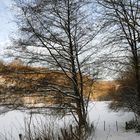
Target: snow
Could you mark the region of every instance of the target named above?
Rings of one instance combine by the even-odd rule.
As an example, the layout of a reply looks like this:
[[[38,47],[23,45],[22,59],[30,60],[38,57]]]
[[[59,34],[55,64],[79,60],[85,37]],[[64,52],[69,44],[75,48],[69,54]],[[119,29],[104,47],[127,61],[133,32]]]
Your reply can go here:
[[[125,130],[125,122],[130,120],[134,118],[134,114],[129,112],[125,112],[121,111],[117,112],[112,112],[112,111],[108,109],[108,103],[110,102],[91,102],[89,106],[89,121],[93,123],[95,127],[95,131],[93,134],[93,140],[140,140],[140,134],[135,132],[134,130],[128,131]],[[13,140],[17,139],[19,133],[23,133],[23,129],[26,127],[25,124],[30,119],[30,115],[28,113],[16,110],[17,111],[11,111],[4,114],[0,115],[0,137],[1,136],[6,133],[7,134],[9,134],[14,135],[15,139],[13,139]],[[72,121],[72,117],[71,119],[70,116],[64,117],[63,119],[52,116],[47,116],[47,117],[40,114],[35,114],[34,116],[33,114],[32,121],[35,123],[33,124],[37,124],[38,120],[41,120],[45,122],[50,124],[53,122],[54,127],[58,127],[68,123],[68,121]],[[118,130],[117,132],[116,121],[118,125]],[[104,122],[105,124],[105,131],[104,128]],[[2,140],[1,137],[0,138],[0,140]]]
[[[132,120],[134,118],[134,114],[130,112],[125,112],[121,111],[117,112],[114,112],[108,109],[108,103],[110,102],[93,102],[95,103],[90,103],[89,116],[89,120],[90,120],[94,123],[95,129],[95,133],[93,137],[94,140],[140,140],[140,134],[136,133],[133,131],[126,131],[125,128],[125,122],[128,121]],[[117,121],[118,129],[117,131],[116,123]],[[105,124],[105,131],[104,128],[104,122]]]

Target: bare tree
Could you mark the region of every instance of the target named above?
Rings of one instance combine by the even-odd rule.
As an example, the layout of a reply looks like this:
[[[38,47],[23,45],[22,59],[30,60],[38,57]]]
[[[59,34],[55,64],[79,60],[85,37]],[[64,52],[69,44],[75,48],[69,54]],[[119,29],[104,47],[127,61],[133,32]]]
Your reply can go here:
[[[110,46],[110,47],[113,52],[111,59],[109,56],[111,62],[115,64],[119,67],[121,66],[121,69],[117,69],[119,73],[127,73],[129,68],[129,73],[131,73],[131,79],[135,84],[136,85],[132,88],[136,90],[134,90],[130,87],[131,90],[127,90],[128,88],[129,87],[125,88],[124,86],[125,92],[132,92],[133,97],[137,97],[140,102],[140,61],[139,57],[140,43],[139,45],[140,39],[140,17],[140,1],[138,0],[98,0],[98,2],[102,8],[101,8],[103,18],[102,19],[104,22],[105,27],[108,29],[108,33],[106,33],[107,37],[106,38],[105,46]],[[139,107],[139,103],[137,101],[137,107]],[[130,84],[127,85],[130,86]],[[122,72],[125,71],[127,72]]]
[[[112,47],[116,45],[116,46],[120,52],[118,53],[121,53],[121,51],[126,53],[128,54],[123,55],[124,57],[122,58],[128,60],[132,59],[131,63],[130,65],[134,68],[135,72],[135,74],[134,75],[137,82],[137,90],[139,94],[139,98],[140,96],[140,85],[139,67],[139,56],[138,58],[139,52],[139,24],[140,26],[139,19],[139,14],[140,16],[139,9],[139,1],[135,0],[135,1],[128,0],[130,1],[122,0],[124,1],[108,0],[102,0],[98,2],[105,8],[105,15],[104,20],[107,27],[110,28],[111,31],[110,32],[114,34],[114,36],[110,37],[108,37],[108,43],[112,44],[112,46]],[[116,37],[114,40],[115,35]],[[113,45],[114,42],[115,45]]]
[[[28,1],[24,0],[15,1],[18,13],[21,13],[17,16],[19,23],[18,21],[18,25],[20,29],[19,41],[15,40],[15,44],[12,48],[12,52],[15,56],[25,60],[28,63],[34,63],[38,62],[44,64],[50,68],[63,72],[64,78],[69,84],[67,85],[53,83],[46,84],[46,93],[49,87],[49,91],[55,91],[55,95],[65,96],[72,99],[74,102],[65,101],[65,105],[66,109],[69,106],[75,108],[78,119],[75,117],[76,121],[77,121],[80,128],[87,125],[87,107],[89,99],[90,93],[88,94],[88,98],[86,101],[84,97],[85,92],[84,87],[85,83],[90,80],[90,85],[92,82],[92,76],[96,74],[93,67],[92,67],[94,55],[96,50],[93,46],[93,40],[96,36],[101,30],[100,26],[97,27],[93,20],[93,15],[92,10],[93,6],[92,1],[88,0],[34,0]],[[89,72],[90,69],[90,73],[87,73],[87,67]]]
[[[110,108],[114,110],[119,110],[121,109],[127,111],[134,112],[136,121],[137,121],[140,115],[139,103],[139,99],[137,95],[137,88],[136,81],[134,75],[134,69],[131,68],[133,67],[128,67],[130,66],[126,67],[126,70],[120,73],[118,79],[118,86],[117,88],[110,91],[110,96],[113,101],[110,105]]]

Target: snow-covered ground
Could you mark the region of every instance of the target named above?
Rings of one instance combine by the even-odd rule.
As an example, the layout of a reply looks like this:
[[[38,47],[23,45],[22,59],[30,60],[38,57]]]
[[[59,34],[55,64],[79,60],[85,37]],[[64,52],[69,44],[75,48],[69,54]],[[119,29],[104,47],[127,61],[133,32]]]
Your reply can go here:
[[[89,117],[92,122],[93,120],[94,126],[95,124],[95,129],[94,140],[140,140],[140,134],[136,133],[133,131],[126,131],[125,128],[125,122],[133,119],[134,118],[134,114],[133,113],[123,112],[122,111],[116,112],[112,112],[112,111],[108,109],[108,102],[93,102],[95,103],[91,103],[89,111]],[[117,122],[118,127],[118,131],[117,128],[116,123]],[[103,127],[105,126],[105,128]],[[105,125],[104,124],[105,122]]]
[[[90,103],[89,108],[89,117],[90,121],[94,123],[95,129],[96,129],[93,138],[93,140],[140,140],[140,134],[136,133],[133,131],[126,131],[124,127],[125,127],[125,122],[130,120],[134,118],[134,114],[132,113],[125,112],[125,113],[121,111],[117,112],[113,112],[108,109],[108,102],[93,102],[95,103]],[[14,140],[18,140],[17,139],[19,133],[23,133],[23,130],[25,126],[24,124],[30,119],[30,115],[24,112],[18,111],[10,111],[10,112],[0,115],[0,136],[4,135],[2,134],[7,134],[7,135],[11,134],[15,136],[16,137],[12,139]],[[62,121],[60,118],[48,117],[49,116],[45,117],[41,115],[37,114],[35,115],[34,115],[32,119],[33,119],[35,123],[39,120],[43,120],[44,122],[48,123],[48,120],[51,124],[53,122],[54,127],[58,127],[58,123],[60,126]],[[67,123],[70,118],[71,117],[65,117],[64,119],[63,117],[63,122],[65,122]],[[117,121],[118,129],[117,131],[116,123]]]

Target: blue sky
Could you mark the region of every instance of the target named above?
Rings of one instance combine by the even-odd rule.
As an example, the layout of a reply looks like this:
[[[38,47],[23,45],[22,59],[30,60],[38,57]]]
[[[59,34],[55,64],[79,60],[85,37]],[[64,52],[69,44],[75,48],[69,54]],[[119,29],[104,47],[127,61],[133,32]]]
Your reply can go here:
[[[6,45],[9,41],[9,37],[13,35],[12,34],[16,31],[16,23],[14,23],[14,14],[11,9],[12,4],[12,0],[0,0],[0,58],[2,58],[3,53],[4,49],[6,46]]]

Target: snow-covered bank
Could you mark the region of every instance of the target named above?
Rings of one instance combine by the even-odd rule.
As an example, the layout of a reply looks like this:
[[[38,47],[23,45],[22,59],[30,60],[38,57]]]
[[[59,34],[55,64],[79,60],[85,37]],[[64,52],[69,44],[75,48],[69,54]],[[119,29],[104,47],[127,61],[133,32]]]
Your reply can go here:
[[[95,133],[93,137],[93,140],[140,140],[140,134],[130,131],[126,132],[125,127],[124,129],[125,123],[125,122],[130,120],[133,119],[134,115],[133,113],[123,112],[121,111],[117,112],[113,112],[109,110],[107,106],[108,104],[108,102],[93,102],[95,103],[90,103],[89,108],[89,118],[91,122],[93,122],[96,128]],[[30,115],[24,112],[18,111],[13,111],[9,112],[0,116],[0,135],[4,134],[6,132],[7,134],[7,132],[15,135],[16,139],[17,138],[19,133],[23,133],[24,123],[28,120]],[[58,119],[59,118],[53,117],[53,118],[48,116],[46,117],[45,117],[41,115],[37,114],[33,116],[34,123],[35,122],[36,123],[37,119],[42,120],[48,123],[48,121],[53,122],[54,126],[54,127],[58,127],[58,124],[61,125],[62,120]],[[67,122],[72,119],[70,116],[68,116],[62,119],[67,123]],[[118,132],[116,126],[116,122],[117,120],[118,130]],[[104,122],[105,124],[105,129],[104,126]]]

